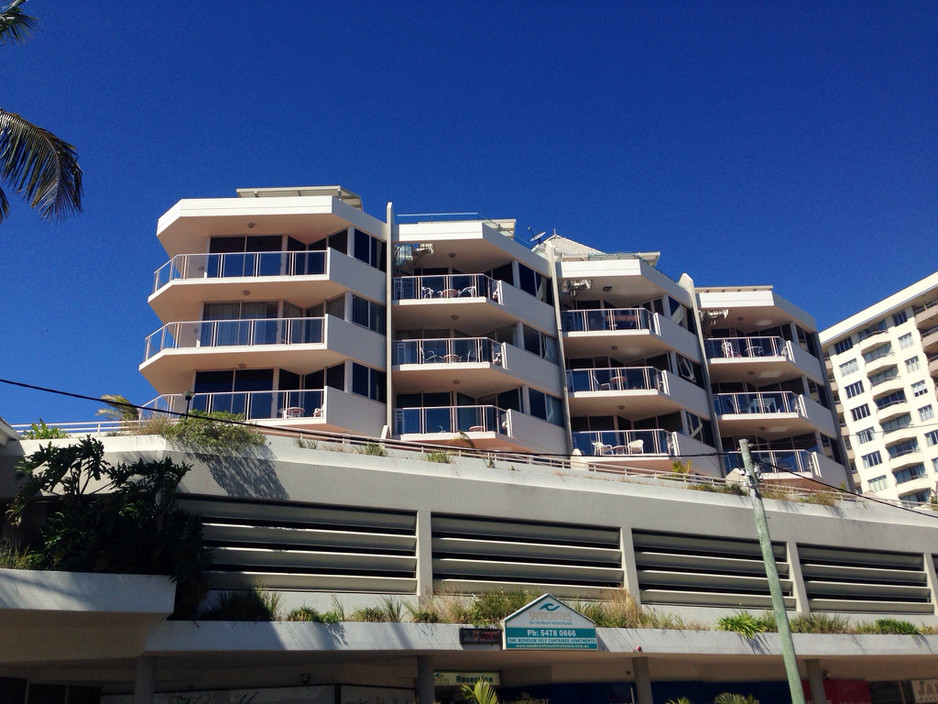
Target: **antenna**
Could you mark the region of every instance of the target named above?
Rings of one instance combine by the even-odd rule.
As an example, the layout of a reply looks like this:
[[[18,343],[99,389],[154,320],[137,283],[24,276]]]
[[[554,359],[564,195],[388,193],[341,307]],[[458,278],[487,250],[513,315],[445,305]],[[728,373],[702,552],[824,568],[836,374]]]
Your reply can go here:
[[[532,236],[529,242],[538,242],[546,235],[546,231],[543,231],[535,235],[531,226],[530,225],[527,229]]]

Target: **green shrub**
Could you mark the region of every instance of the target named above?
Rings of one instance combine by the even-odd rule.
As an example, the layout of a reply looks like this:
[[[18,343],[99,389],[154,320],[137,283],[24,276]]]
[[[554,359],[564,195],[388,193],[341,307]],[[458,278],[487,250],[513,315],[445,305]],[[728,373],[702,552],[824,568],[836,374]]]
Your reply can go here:
[[[353,611],[352,615],[352,619],[356,621],[373,622],[387,622],[386,611],[381,607],[363,607]]]
[[[199,411],[193,411],[189,415],[165,427],[161,434],[168,439],[179,440],[201,447],[219,450],[262,446],[266,443],[264,436],[252,426],[244,424],[244,415],[225,412],[204,413]]]
[[[470,622],[475,625],[488,625],[497,624],[509,615],[525,606],[537,596],[525,590],[516,590],[508,591],[500,590],[498,591],[479,594],[473,600],[469,608]]]
[[[735,632],[747,638],[752,638],[768,629],[764,618],[758,617],[746,611],[740,611],[733,615],[723,617],[718,620],[718,630]]]
[[[42,569],[43,556],[39,553],[15,549],[7,540],[0,542],[0,568],[13,569]]]
[[[335,611],[320,612],[315,609],[308,607],[300,607],[290,611],[287,615],[286,620],[291,621],[314,622],[318,623],[333,624],[341,622],[341,616]]]
[[[844,633],[850,633],[850,622],[848,618],[839,615],[819,613],[813,613],[804,616],[800,616],[790,619],[790,628],[793,633],[825,633],[829,634]]]
[[[370,442],[361,447],[356,451],[360,454],[384,457],[387,456],[387,450],[381,445],[374,442]]]
[[[317,441],[312,440],[308,440],[301,436],[299,436],[294,439],[294,444],[298,447],[304,449],[316,449],[318,445]]]
[[[714,697],[714,704],[759,704],[759,701],[752,694],[744,695],[736,693],[724,692]]]
[[[443,450],[436,450],[432,451],[429,451],[424,454],[424,458],[426,461],[440,463],[451,463],[452,459],[451,454]]]
[[[25,439],[59,439],[69,437],[67,433],[57,426],[49,426],[40,418],[38,423],[32,423],[30,429],[22,432],[21,437]]]
[[[889,618],[882,618],[876,620],[873,624],[865,623],[857,625],[857,633],[873,634],[921,635],[923,632],[920,627],[908,621]]]
[[[229,621],[276,621],[279,617],[279,595],[260,586],[256,586],[250,589],[226,591],[220,593],[216,604],[200,616],[200,620]]]

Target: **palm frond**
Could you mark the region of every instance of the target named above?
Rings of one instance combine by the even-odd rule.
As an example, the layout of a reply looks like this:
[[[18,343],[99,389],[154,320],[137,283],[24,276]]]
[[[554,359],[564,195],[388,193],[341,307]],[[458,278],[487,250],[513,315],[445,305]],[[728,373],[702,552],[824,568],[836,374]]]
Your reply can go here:
[[[17,114],[8,112],[0,108],[0,177],[12,184],[16,191],[45,219],[60,219],[81,210],[82,184],[82,171],[77,162],[77,155],[74,147],[50,132],[29,122]],[[4,199],[0,199],[0,221],[5,216]]]
[[[23,13],[20,7],[26,0],[15,0],[6,7],[0,11],[0,44],[26,40],[30,37],[32,32],[38,25],[38,20]]]
[[[124,422],[129,421],[137,421],[139,418],[139,413],[137,407],[133,404],[124,396],[120,394],[105,394],[100,397],[100,400],[105,402],[107,407],[98,409],[95,414],[104,416],[110,419]]]

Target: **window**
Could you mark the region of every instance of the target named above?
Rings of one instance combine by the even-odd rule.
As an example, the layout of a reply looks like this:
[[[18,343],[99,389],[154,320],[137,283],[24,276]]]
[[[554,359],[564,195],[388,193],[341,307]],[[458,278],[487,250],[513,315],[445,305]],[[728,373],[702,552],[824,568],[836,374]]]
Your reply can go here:
[[[870,363],[881,358],[892,354],[891,344],[887,343],[876,348],[862,355],[866,363]]]
[[[894,473],[894,477],[897,484],[903,483],[924,477],[926,474],[924,464],[921,463]],[[911,500],[906,497],[902,498],[906,500]]]
[[[560,399],[554,397],[534,389],[529,389],[530,413],[533,416],[547,421],[556,425],[563,426],[561,403]]]
[[[904,349],[910,347],[913,343],[913,338],[912,333],[907,333],[900,336],[899,339],[900,347]]]
[[[858,360],[854,358],[850,360],[839,365],[839,371],[841,376],[845,376],[855,372],[859,370]]]
[[[852,398],[857,395],[863,392],[864,388],[862,380],[853,383],[845,387],[845,391],[848,398]]]
[[[929,404],[918,409],[918,413],[921,421],[925,421],[933,419],[935,416],[933,406]]]
[[[897,313],[892,316],[893,325],[897,326],[902,324],[906,322],[908,318],[907,312],[904,310]]]
[[[933,430],[925,434],[926,446],[932,446],[938,444],[938,430]]]
[[[851,410],[851,414],[854,421],[870,416],[870,410],[868,404],[863,404]]]
[[[885,370],[869,377],[871,388],[890,380],[898,376],[898,369],[895,365]]]
[[[544,334],[528,326],[524,325],[522,330],[523,344],[525,350],[533,354],[552,362],[556,362],[558,357],[556,340],[554,338]]]
[[[366,397],[376,401],[383,402],[386,400],[386,373],[356,363],[352,363],[352,392],[358,395]]]
[[[881,455],[879,451],[876,451],[863,456],[861,457],[864,468],[869,468],[878,465],[882,463]]]
[[[875,432],[873,428],[870,428],[859,431],[856,435],[858,444],[864,444],[873,440],[874,438]]]
[[[931,494],[930,490],[925,489],[900,496],[900,500],[917,503],[925,503],[929,501]]]
[[[876,399],[875,402],[877,408],[881,410],[906,401],[905,391],[897,391]]]
[[[869,489],[871,491],[883,491],[888,487],[886,474],[881,476],[870,479],[868,483]]]
[[[887,452],[891,458],[901,457],[918,451],[918,442],[916,438],[887,447]]]
[[[881,424],[884,433],[888,433],[908,427],[911,423],[911,414],[907,413]]]
[[[927,386],[925,381],[918,381],[912,384],[913,396],[917,397],[923,395],[927,393]]]
[[[836,343],[835,344],[835,354],[840,354],[852,348],[853,346],[853,342],[851,338],[847,338]]]
[[[920,367],[920,361],[918,356],[916,356],[905,360],[906,372],[912,372],[917,371]]]
[[[887,327],[885,320],[881,320],[876,323],[866,328],[860,330],[857,335],[859,340],[862,341],[872,336],[885,331]]]
[[[352,295],[352,301],[351,322],[370,329],[381,334],[385,334],[386,324],[386,307],[355,295]]]
[[[353,256],[369,265],[382,271],[386,270],[386,261],[385,259],[386,247],[385,243],[358,229],[354,229],[353,252]]]

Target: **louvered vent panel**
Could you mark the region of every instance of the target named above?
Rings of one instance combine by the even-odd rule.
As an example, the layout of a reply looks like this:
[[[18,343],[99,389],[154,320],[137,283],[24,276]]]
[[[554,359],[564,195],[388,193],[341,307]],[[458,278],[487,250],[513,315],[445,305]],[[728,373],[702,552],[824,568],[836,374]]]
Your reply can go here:
[[[436,589],[455,592],[479,592],[503,587],[552,590],[558,594],[569,593],[589,594],[596,590],[622,587],[623,574],[619,532],[618,528],[497,520],[435,515],[432,521],[433,574]]]
[[[816,611],[891,613],[933,613],[931,594],[927,582],[923,555],[919,554],[799,545],[798,550],[810,610]]]
[[[635,530],[632,534],[642,603],[720,607],[771,608],[771,598],[760,547],[757,540],[644,531]],[[773,550],[787,608],[795,608],[793,589],[784,543],[773,543]]]
[[[209,576],[209,587],[223,589],[262,584],[270,588],[318,591],[352,591],[394,593],[414,593],[416,589],[416,513],[369,510],[322,505],[282,504],[206,499],[181,499],[180,506],[202,517],[204,539],[213,550],[214,560]]]

